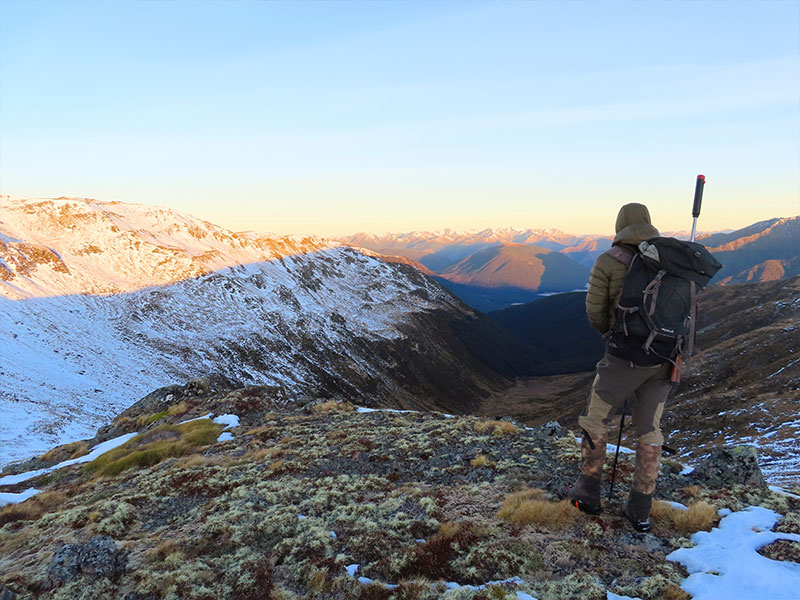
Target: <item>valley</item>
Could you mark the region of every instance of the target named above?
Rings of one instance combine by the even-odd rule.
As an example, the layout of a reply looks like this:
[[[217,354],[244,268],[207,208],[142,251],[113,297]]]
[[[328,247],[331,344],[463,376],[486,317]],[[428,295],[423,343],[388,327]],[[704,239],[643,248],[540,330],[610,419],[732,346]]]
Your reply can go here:
[[[565,254],[602,251],[603,238],[583,239],[553,231],[517,230],[352,238],[392,255],[321,239],[231,232],[207,222],[160,208],[82,199],[29,200],[5,198],[0,213],[1,332],[5,341],[0,404],[7,417],[0,427],[1,464],[24,459],[60,443],[82,439],[154,389],[206,376],[229,385],[266,385],[288,403],[322,399],[354,401],[367,406],[515,418],[532,426],[556,420],[572,428],[585,403],[594,364],[603,352],[599,336],[585,323],[582,292],[556,294],[486,315],[470,307],[445,287],[474,285],[484,273],[521,291],[527,278],[547,279],[566,269],[548,260],[568,261],[575,274],[587,271]],[[701,295],[698,349],[692,372],[675,392],[663,424],[670,442],[687,462],[704,458],[716,444],[745,443],[758,447],[764,470],[773,482],[796,483],[800,458],[791,442],[798,436],[800,362],[791,359],[797,348],[798,277],[760,283],[713,285]],[[766,221],[741,231],[708,237],[720,252],[749,252],[738,262],[782,260],[777,253],[754,256],[751,244],[782,248],[779,236],[798,221],[794,218]],[[466,284],[432,276],[446,258]],[[566,275],[559,286],[575,285]]]

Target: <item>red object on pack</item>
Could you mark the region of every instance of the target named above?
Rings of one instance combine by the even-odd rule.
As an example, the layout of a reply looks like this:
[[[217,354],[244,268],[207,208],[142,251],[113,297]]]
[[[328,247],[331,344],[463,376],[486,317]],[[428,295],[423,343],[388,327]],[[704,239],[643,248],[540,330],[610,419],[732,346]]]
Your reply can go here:
[[[676,356],[674,364],[671,373],[670,379],[671,383],[676,385],[680,382],[681,378],[681,356]]]

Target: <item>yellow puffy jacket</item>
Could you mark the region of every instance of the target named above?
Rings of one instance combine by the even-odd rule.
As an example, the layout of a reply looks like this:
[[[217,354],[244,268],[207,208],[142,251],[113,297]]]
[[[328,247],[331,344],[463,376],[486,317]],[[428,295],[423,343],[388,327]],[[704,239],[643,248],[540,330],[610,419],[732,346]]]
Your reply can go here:
[[[612,328],[615,320],[614,314],[617,301],[622,289],[623,281],[627,271],[626,265],[604,252],[597,258],[591,270],[586,301],[586,311],[590,324],[603,335]],[[649,211],[645,205],[634,203],[623,206],[620,210],[616,222],[616,236],[611,246],[620,244],[636,246],[642,241],[660,236],[658,230],[651,225]]]

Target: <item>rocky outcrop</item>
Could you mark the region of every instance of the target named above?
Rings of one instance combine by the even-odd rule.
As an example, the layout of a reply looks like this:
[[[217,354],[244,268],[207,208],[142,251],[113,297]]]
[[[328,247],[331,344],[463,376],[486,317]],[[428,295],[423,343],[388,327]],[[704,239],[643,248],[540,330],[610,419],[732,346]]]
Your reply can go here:
[[[766,487],[766,482],[758,464],[758,458],[756,449],[750,446],[737,446],[733,447],[717,447],[713,448],[709,457],[698,464],[690,474],[692,480],[710,488],[731,488],[736,485],[744,485],[760,487]]]
[[[116,579],[125,572],[126,564],[126,556],[117,546],[113,539],[108,536],[95,536],[83,544],[65,544],[56,550],[47,570],[47,587],[51,589],[72,581],[80,577]]]

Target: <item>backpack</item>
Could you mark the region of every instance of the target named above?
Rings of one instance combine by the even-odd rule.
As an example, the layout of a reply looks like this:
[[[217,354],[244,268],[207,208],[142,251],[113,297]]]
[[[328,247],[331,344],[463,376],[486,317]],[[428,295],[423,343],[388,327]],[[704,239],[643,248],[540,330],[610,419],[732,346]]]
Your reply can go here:
[[[610,354],[630,361],[639,366],[651,366],[669,362],[677,366],[682,355],[691,356],[694,341],[696,314],[696,295],[723,266],[701,244],[664,237],[657,237],[640,243],[637,248],[614,246],[608,252],[613,258],[629,265],[615,309],[615,323],[608,340],[608,349]]]

